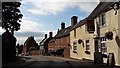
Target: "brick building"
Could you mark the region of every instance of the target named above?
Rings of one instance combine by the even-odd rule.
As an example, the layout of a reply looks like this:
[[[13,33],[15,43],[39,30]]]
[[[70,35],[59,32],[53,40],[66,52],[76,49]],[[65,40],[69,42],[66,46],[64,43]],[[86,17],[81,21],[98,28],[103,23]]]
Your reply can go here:
[[[61,30],[58,30],[58,31],[54,38],[51,40],[50,41],[48,45],[49,49],[48,47],[49,51],[56,51],[58,49],[64,49],[64,57],[66,58],[70,58],[70,46],[69,48],[70,42],[70,32],[72,28],[72,26],[76,24],[77,22],[77,17],[75,16],[74,15],[71,19],[71,26],[69,26],[66,28],[65,29],[65,24],[63,21],[61,24]]]
[[[32,36],[28,37],[28,39],[24,42],[23,49],[23,53],[26,55],[30,54],[30,51],[32,54],[32,51],[36,50],[37,54],[38,52],[38,45],[34,39],[34,36]]]

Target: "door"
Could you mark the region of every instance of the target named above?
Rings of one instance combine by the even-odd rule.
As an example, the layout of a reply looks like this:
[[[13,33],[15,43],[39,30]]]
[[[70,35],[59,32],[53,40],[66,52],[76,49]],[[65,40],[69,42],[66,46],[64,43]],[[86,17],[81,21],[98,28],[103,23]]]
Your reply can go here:
[[[94,48],[95,52],[99,52],[98,41],[97,39],[94,39],[94,45],[95,43],[94,47],[95,49]]]

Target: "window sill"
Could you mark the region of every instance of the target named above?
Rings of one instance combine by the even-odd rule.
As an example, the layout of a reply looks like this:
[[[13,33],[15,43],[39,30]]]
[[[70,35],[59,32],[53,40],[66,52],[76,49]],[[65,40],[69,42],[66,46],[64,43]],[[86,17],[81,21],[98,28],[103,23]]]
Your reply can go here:
[[[73,53],[77,53],[78,52],[74,50]]]
[[[90,54],[90,51],[85,51],[86,54]]]

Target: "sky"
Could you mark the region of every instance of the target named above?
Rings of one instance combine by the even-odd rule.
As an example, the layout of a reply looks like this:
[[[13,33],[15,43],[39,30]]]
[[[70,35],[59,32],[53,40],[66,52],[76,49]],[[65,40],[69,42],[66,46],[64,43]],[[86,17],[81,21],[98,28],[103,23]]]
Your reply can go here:
[[[21,5],[20,9],[22,14],[23,14],[22,23],[20,23],[21,25],[20,30],[15,32],[15,36],[17,39],[17,43],[23,44],[28,37],[33,36],[34,36],[35,39],[38,44],[44,37],[44,34],[49,34],[50,31],[54,32],[53,33],[53,37],[56,34],[58,29],[60,29],[61,25],[61,22],[64,22],[65,23],[65,27],[67,27],[71,25],[71,17],[73,16],[77,16],[78,18],[78,22],[83,19],[87,17],[93,10],[97,5],[100,2],[97,0],[73,0],[75,1],[71,0],[36,0],[38,1],[30,0],[23,0],[21,1]],[[1,35],[4,31],[0,26],[0,33]],[[49,35],[48,36],[49,38]]]

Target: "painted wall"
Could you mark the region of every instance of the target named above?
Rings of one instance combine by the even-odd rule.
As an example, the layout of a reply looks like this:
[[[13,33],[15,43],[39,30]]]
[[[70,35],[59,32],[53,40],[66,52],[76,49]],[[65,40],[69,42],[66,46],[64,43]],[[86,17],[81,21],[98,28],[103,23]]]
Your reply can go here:
[[[111,10],[110,10],[106,12],[105,11],[106,17],[106,25],[102,27],[100,27],[100,34],[98,30],[97,24],[98,26],[99,22],[99,17],[97,17],[94,19],[95,27],[96,28],[94,34],[89,34],[89,33],[84,30],[86,30],[85,25],[83,25],[80,27],[76,28],[76,38],[74,38],[74,31],[73,29],[70,33],[70,45],[71,43],[70,56],[71,58],[82,59],[82,58],[94,60],[94,54],[93,56],[94,52],[94,41],[95,35],[96,37],[99,33],[102,38],[103,37],[104,37],[106,32],[108,31],[112,31],[113,33],[113,40],[107,40],[106,44],[107,48],[107,54],[112,53],[114,53],[115,59],[115,64],[120,66],[120,57],[119,59],[120,55],[120,9],[119,9],[117,14],[115,16],[114,11],[113,9]],[[84,47],[82,46],[83,44],[78,44],[78,42],[77,43],[77,53],[73,53],[73,43],[76,39],[78,41],[78,39],[82,39],[84,43]],[[86,45],[85,40],[86,40],[89,39],[90,41],[90,54],[86,54],[85,52],[86,48]],[[106,63],[107,63],[107,58],[103,58],[103,62]],[[97,44],[100,45],[100,44],[101,43]]]
[[[119,57],[120,57],[118,53],[118,51],[119,47],[117,41],[116,43],[116,38],[118,35],[118,29],[117,31],[118,27],[118,12],[116,16],[114,13],[114,10],[109,10],[111,11],[108,11],[104,14],[106,14],[106,25],[102,27],[100,27],[100,36],[103,37],[104,37],[106,32],[108,31],[112,31],[113,33],[113,40],[107,40],[106,44],[107,48],[107,54],[112,53],[114,53],[115,57],[115,61],[116,65],[120,65],[118,62],[119,59],[120,61]],[[95,20],[95,22],[99,23],[99,19],[98,16]],[[104,58],[104,63],[107,63],[107,58]]]
[[[118,33],[119,45],[118,53],[119,53],[118,57],[120,57],[120,8],[118,11]],[[120,66],[120,58],[117,59],[119,60],[118,63]]]
[[[86,30],[85,25],[81,25],[83,26],[76,28],[76,38],[74,38],[74,31],[73,29],[70,33],[70,45],[71,43],[70,56],[71,58],[82,59],[84,58],[85,59],[93,60],[94,58],[94,54],[93,56],[94,52],[94,44],[93,46],[94,43],[93,36],[94,38],[93,34],[89,34]],[[80,44],[77,42],[77,53],[73,53],[73,44],[74,40],[77,40],[78,42],[79,39],[83,40],[83,43]],[[90,39],[88,40],[90,40],[90,54],[87,54],[85,53],[86,49],[86,40]]]

